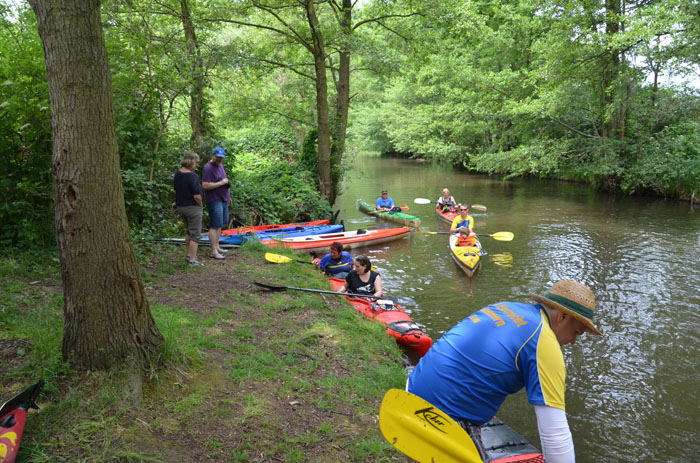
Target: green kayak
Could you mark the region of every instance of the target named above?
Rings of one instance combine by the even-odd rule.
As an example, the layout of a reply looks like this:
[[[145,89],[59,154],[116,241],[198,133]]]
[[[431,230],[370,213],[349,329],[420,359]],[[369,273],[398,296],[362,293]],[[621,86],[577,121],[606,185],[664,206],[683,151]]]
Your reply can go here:
[[[392,212],[376,211],[374,206],[360,199],[357,201],[357,205],[360,211],[375,216],[380,219],[396,223],[405,226],[417,228],[420,226],[421,220],[420,218],[401,212]]]

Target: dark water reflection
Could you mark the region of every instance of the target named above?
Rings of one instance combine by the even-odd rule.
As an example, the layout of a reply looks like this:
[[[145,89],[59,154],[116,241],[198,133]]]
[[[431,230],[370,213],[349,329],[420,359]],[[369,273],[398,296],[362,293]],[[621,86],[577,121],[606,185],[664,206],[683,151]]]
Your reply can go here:
[[[583,336],[576,345],[564,347],[567,364],[567,408],[579,462],[615,462],[619,461],[680,462],[700,460],[700,416],[699,369],[700,351],[700,211],[685,204],[653,198],[633,198],[592,192],[587,186],[535,180],[505,181],[402,160],[360,157],[336,204],[349,230],[375,227],[375,220],[356,210],[355,199],[373,201],[385,187],[396,203],[409,205],[411,214],[422,217],[422,229],[438,230],[433,205],[414,205],[416,196],[435,200],[446,186],[458,201],[487,205],[488,213],[473,211],[477,233],[514,232],[516,240],[506,243],[483,237],[482,243],[489,253],[477,274],[470,281],[449,258],[446,235],[420,235],[366,251],[381,272],[387,292],[412,298],[416,303],[406,308],[435,340],[458,321],[487,304],[502,300],[527,301],[529,292],[542,292],[563,277],[580,281],[592,287],[597,297],[596,321],[604,337]],[[498,415],[539,446],[535,417],[523,392],[507,400]]]

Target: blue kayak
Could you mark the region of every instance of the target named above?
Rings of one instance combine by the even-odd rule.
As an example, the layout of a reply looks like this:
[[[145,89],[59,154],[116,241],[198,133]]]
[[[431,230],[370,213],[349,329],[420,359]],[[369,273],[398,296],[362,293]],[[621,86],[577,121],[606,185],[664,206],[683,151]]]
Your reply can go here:
[[[222,244],[228,244],[239,245],[244,242],[275,239],[333,233],[344,231],[344,225],[342,224],[281,228],[250,233],[244,233],[228,235],[222,235],[218,241]],[[208,237],[203,237],[200,242],[201,244],[208,243]]]

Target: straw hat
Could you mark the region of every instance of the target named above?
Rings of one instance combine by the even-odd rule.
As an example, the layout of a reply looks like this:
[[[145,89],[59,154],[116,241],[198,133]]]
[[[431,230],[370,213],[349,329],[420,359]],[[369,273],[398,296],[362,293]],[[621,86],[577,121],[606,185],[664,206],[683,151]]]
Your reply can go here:
[[[580,283],[569,280],[560,280],[553,285],[548,292],[541,296],[530,293],[530,296],[537,302],[559,310],[566,314],[574,317],[586,326],[590,332],[599,335],[603,335],[594,325],[592,320],[595,308],[595,297],[592,291],[586,286]]]

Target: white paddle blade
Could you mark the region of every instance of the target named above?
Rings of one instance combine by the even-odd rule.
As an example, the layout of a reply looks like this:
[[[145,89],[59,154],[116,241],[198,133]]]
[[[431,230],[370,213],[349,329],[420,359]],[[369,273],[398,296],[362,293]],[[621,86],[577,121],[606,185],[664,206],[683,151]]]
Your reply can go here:
[[[431,202],[431,200],[424,198],[415,198],[414,201],[415,204],[430,204]]]

